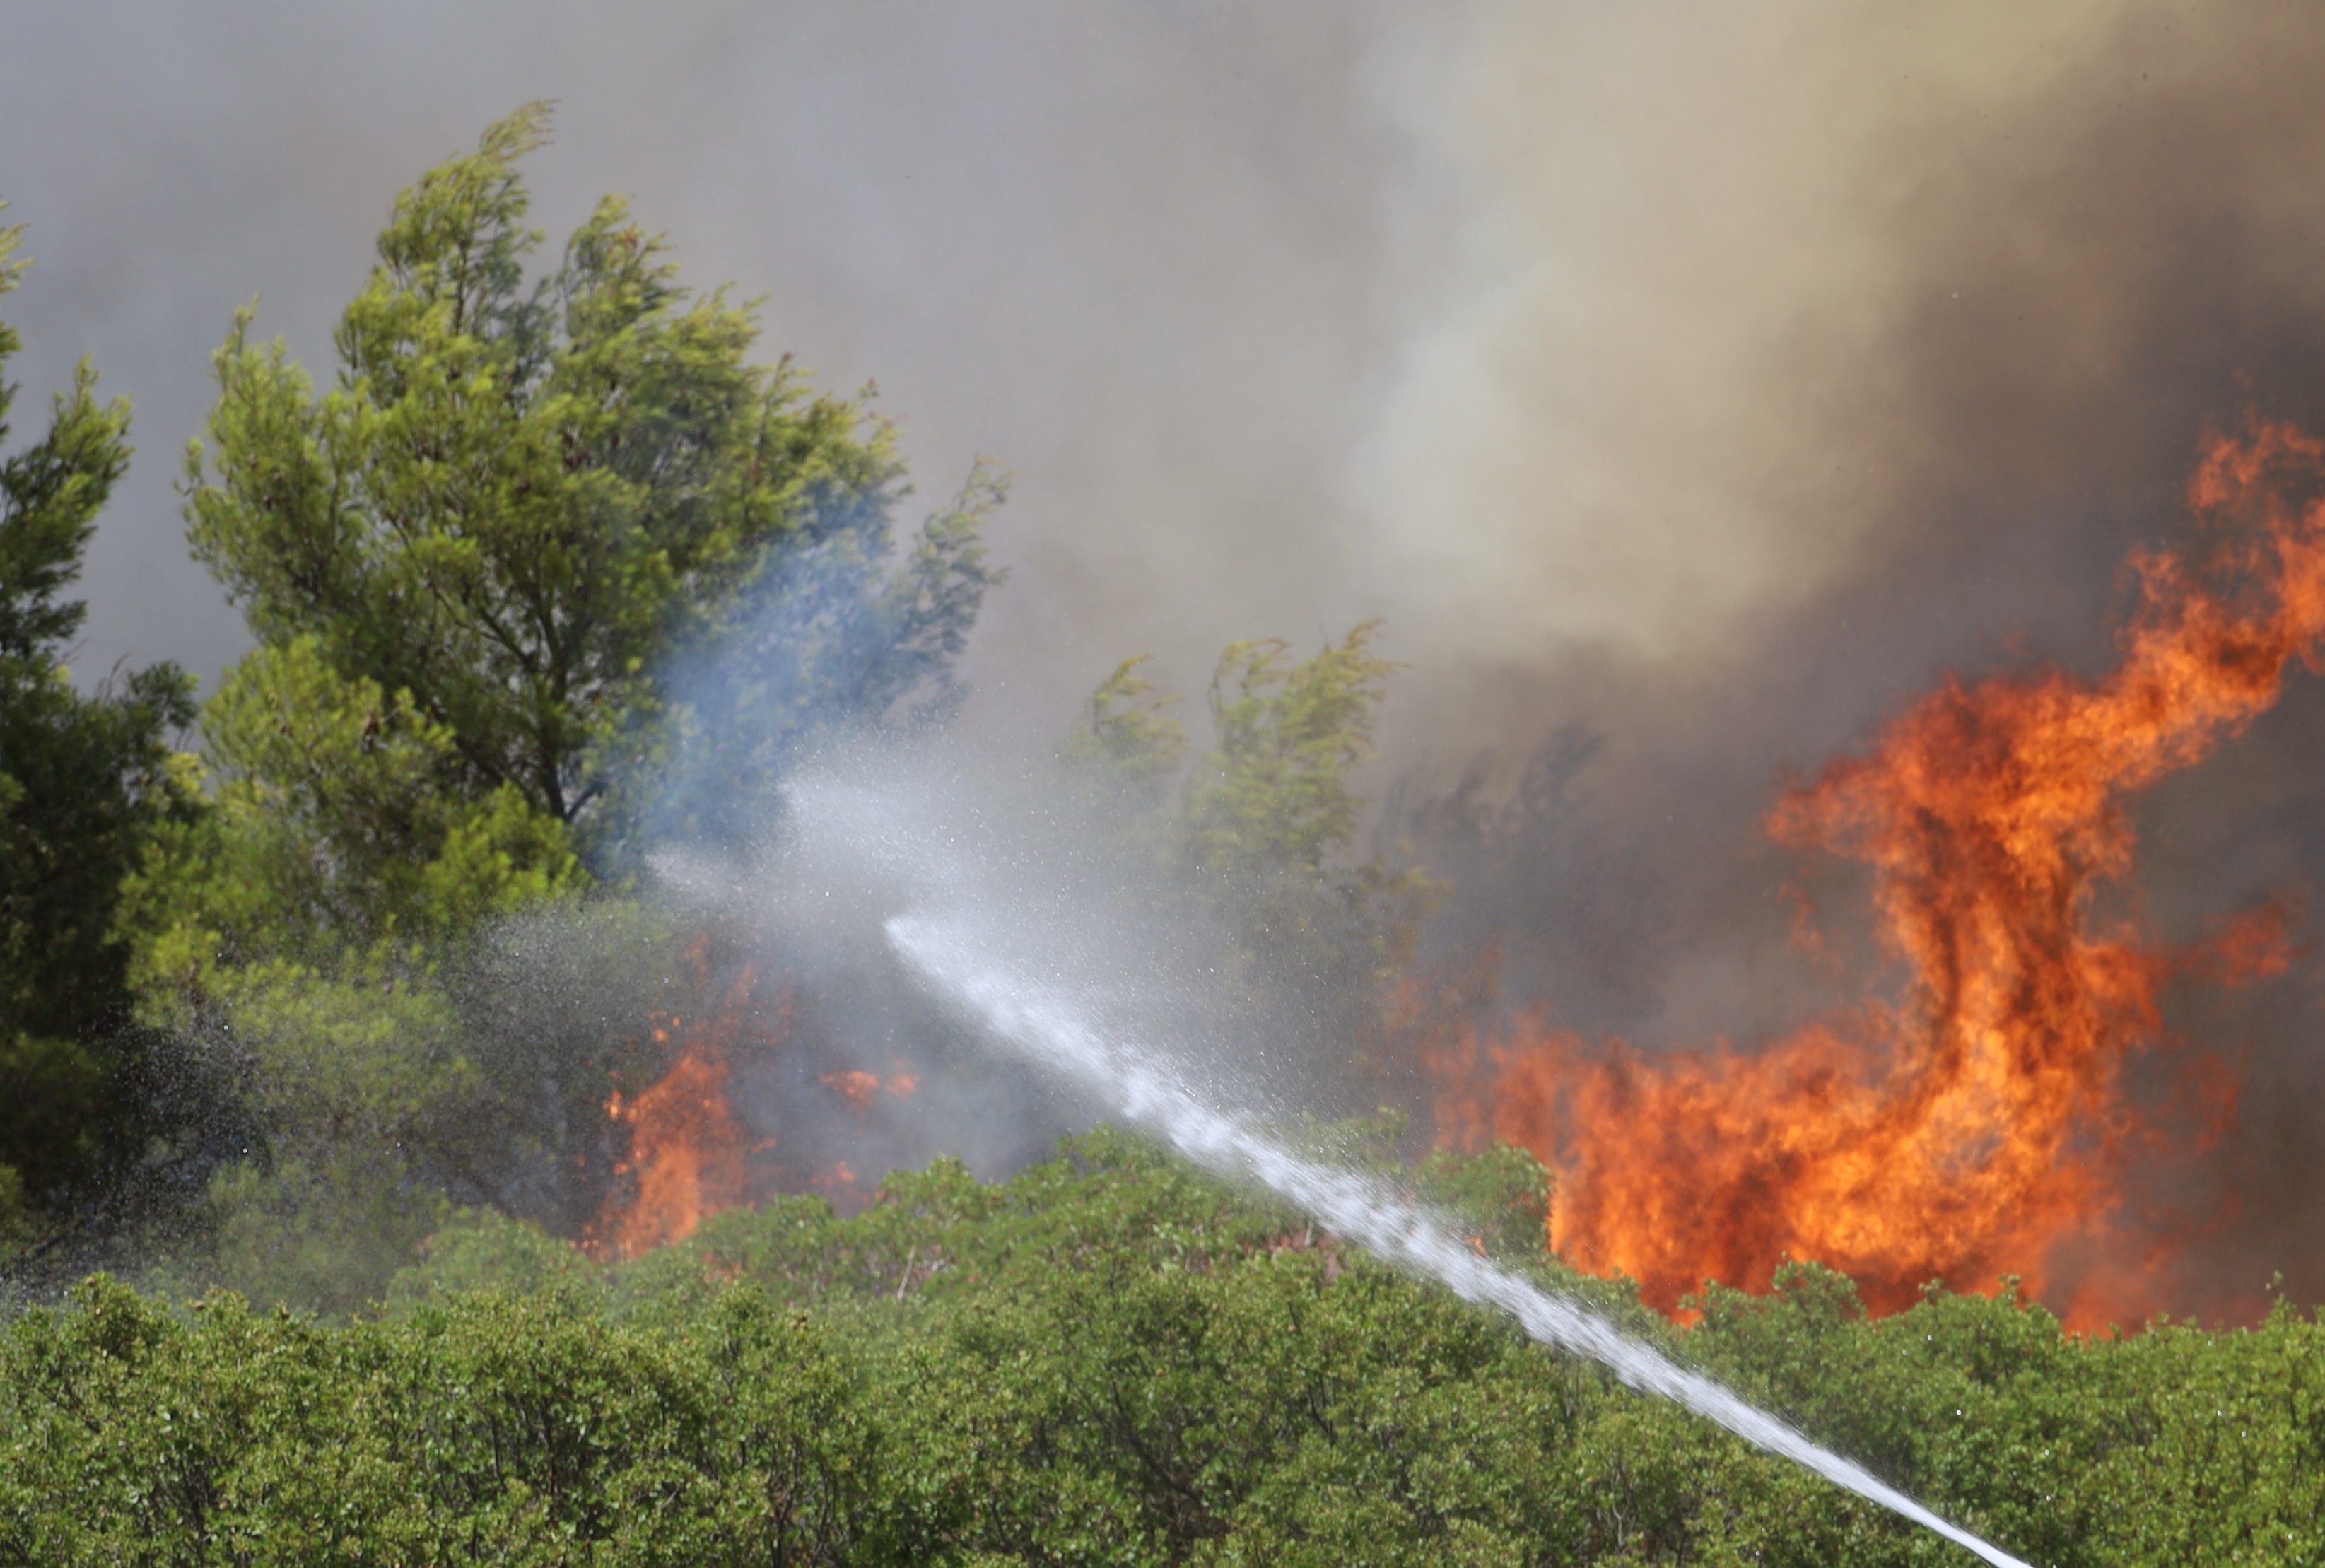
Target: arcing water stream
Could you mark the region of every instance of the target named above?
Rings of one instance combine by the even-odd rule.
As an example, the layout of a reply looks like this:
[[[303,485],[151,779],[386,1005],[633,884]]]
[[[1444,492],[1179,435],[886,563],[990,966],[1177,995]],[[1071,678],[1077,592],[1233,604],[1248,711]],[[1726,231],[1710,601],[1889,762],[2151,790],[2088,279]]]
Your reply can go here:
[[[1939,1517],[1862,1469],[1617,1329],[1583,1306],[1543,1289],[1480,1257],[1440,1220],[1376,1179],[1306,1158],[1209,1105],[1148,1052],[1105,1029],[1062,988],[1022,972],[980,938],[979,926],[963,919],[907,914],[886,921],[887,939],[904,961],[940,995],[967,1010],[980,1026],[1040,1067],[1072,1077],[1125,1117],[1155,1133],[1181,1154],[1227,1177],[1264,1184],[1338,1232],[1383,1257],[1439,1280],[1465,1300],[1506,1311],[1538,1342],[1595,1359],[1634,1389],[1662,1395],[1746,1439],[1951,1540],[1998,1568],[2029,1566]]]

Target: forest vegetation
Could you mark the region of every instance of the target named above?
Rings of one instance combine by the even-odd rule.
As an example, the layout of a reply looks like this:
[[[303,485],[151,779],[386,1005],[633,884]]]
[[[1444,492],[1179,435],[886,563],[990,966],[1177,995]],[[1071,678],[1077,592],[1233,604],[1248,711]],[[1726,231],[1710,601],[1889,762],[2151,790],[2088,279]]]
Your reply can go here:
[[[984,465],[916,524],[896,427],[784,361],[761,366],[754,309],[682,284],[668,246],[608,198],[543,269],[519,165],[549,130],[534,105],[402,192],[320,381],[240,312],[216,357],[217,407],[182,469],[190,544],[245,618],[254,645],[207,698],[168,664],[75,681],[73,583],[107,495],[130,462],[130,415],[86,367],[0,469],[0,1563],[1941,1563],[1958,1550],[1354,1250],[1297,1214],[1103,1127],[994,1183],[951,1159],[885,1176],[854,1213],[797,1193],[733,1210],[636,1257],[583,1248],[621,1154],[605,1106],[662,1069],[647,1017],[684,984],[693,932],[642,891],[658,848],[741,846],[779,815],[786,772],[836,738],[935,729],[962,700],[954,665],[999,574],[983,540],[1006,483]],[[1481,1250],[1581,1297],[2030,1563],[2069,1564],[2325,1561],[2325,1324],[2283,1303],[2255,1329],[2169,1322],[2077,1336],[2012,1285],[1868,1317],[1850,1280],[1811,1262],[1702,1289],[1676,1323],[1548,1251],[1552,1178],[1517,1148],[1424,1152],[1390,1112],[1308,1130],[1458,1217]],[[1058,748],[1055,781],[1197,915],[1232,933],[1237,986],[1289,997],[1348,1045],[1343,1099],[1370,1092],[1367,1045],[1440,886],[1394,854],[1360,856],[1354,784],[1392,669],[1366,624],[1307,655],[1264,639],[1221,654],[1200,746],[1134,657],[1101,682]],[[497,928],[554,921],[573,961],[631,988],[633,1019],[513,1018]],[[14,229],[0,231],[0,294],[23,268]],[[0,376],[0,450],[16,391]]]

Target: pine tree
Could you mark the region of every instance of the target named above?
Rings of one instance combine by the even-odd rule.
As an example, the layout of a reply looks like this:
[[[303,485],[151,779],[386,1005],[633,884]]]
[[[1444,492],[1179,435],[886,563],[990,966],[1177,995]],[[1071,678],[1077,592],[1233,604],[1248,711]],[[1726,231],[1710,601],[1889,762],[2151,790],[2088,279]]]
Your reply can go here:
[[[183,811],[183,794],[172,787],[170,733],[191,722],[191,682],[165,663],[119,675],[84,694],[63,663],[87,608],[62,597],[79,577],[98,513],[130,460],[128,404],[97,400],[93,370],[83,361],[69,391],[56,397],[46,433],[0,464],[0,1228],[22,1226],[87,1193],[107,1165],[135,1155],[146,1118],[134,1093],[144,1036],[128,1027],[127,949],[114,932],[118,888],[157,829]],[[21,228],[0,228],[0,294],[14,287],[25,264],[17,256]],[[0,378],[0,443],[16,388]],[[0,323],[0,366],[20,348],[19,336]]]
[[[905,491],[894,430],[857,402],[814,393],[787,359],[768,369],[748,360],[758,329],[752,309],[683,288],[664,240],[642,230],[611,197],[572,235],[553,274],[527,283],[526,262],[539,245],[517,162],[545,140],[549,111],[533,104],[487,129],[476,152],[441,164],[399,196],[370,277],[337,329],[338,378],[320,395],[280,345],[254,344],[245,311],[216,359],[220,394],[207,443],[190,454],[187,481],[192,546],[242,608],[264,650],[227,687],[283,682],[266,662],[297,645],[338,682],[368,682],[441,739],[440,787],[475,805],[505,792],[567,833],[598,868],[620,862],[708,733],[721,777],[781,765],[814,725],[942,708],[950,664],[995,574],[984,562],[978,529],[1000,487],[983,470],[892,569],[891,511]],[[347,695],[310,680],[316,700],[340,710]]]

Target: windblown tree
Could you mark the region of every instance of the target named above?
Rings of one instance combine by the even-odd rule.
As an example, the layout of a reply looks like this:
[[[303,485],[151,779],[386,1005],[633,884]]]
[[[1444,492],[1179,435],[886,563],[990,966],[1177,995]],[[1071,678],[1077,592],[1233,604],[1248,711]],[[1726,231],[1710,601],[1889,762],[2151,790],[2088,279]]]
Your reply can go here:
[[[1118,666],[1094,691],[1061,748],[1063,760],[1148,835],[1191,901],[1224,917],[1236,935],[1240,982],[1250,988],[1300,997],[1310,1016],[1346,1042],[1357,1039],[1380,997],[1380,988],[1406,957],[1438,889],[1419,868],[1355,853],[1362,807],[1352,776],[1372,756],[1373,725],[1394,664],[1372,651],[1378,623],[1366,622],[1302,661],[1280,639],[1237,642],[1222,651],[1207,698],[1215,745],[1187,766],[1188,735],[1171,710],[1175,701],[1147,681],[1136,658]]]
[[[556,271],[528,282],[525,264],[540,244],[517,162],[545,138],[547,108],[523,108],[400,195],[369,279],[338,326],[336,381],[321,393],[281,345],[253,342],[245,310],[215,359],[220,399],[185,478],[191,543],[244,612],[260,646],[229,673],[204,715],[217,810],[158,860],[137,891],[151,982],[194,988],[215,962],[451,932],[612,869],[626,870],[654,835],[746,832],[780,772],[813,737],[852,724],[891,724],[940,716],[955,693],[949,669],[996,573],[986,563],[979,529],[1002,488],[984,469],[899,552],[891,515],[905,492],[894,431],[858,403],[813,393],[791,364],[753,365],[753,311],[681,287],[665,246],[608,198],[570,237]]]
[[[23,1205],[54,1207],[69,1197],[83,1197],[106,1167],[138,1152],[147,1116],[132,1093],[144,1043],[129,1025],[125,947],[113,932],[118,886],[157,828],[184,807],[183,793],[171,790],[169,733],[192,721],[190,682],[175,667],[159,663],[106,682],[89,694],[78,690],[64,662],[86,610],[63,596],[79,576],[97,515],[129,460],[127,404],[97,400],[94,373],[84,361],[69,391],[56,397],[46,433],[0,464],[0,1231],[28,1220]],[[0,294],[13,289],[22,271],[19,228],[0,228]],[[0,378],[0,442],[5,442],[15,387]],[[19,348],[17,334],[0,323],[0,366]]]

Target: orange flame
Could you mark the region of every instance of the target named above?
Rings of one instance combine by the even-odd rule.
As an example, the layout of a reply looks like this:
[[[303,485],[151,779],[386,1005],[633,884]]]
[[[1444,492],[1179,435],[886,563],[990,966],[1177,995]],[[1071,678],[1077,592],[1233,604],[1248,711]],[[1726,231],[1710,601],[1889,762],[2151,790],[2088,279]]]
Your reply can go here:
[[[2172,976],[2230,982],[2283,969],[2283,915],[2259,910],[2195,950],[2154,946],[2132,916],[2104,914],[2094,895],[2126,881],[2135,850],[2126,797],[2206,755],[2274,702],[2291,662],[2315,666],[2325,619],[2325,446],[2288,426],[2255,422],[2244,436],[2209,441],[2189,495],[2213,547],[2201,562],[2167,552],[2134,555],[2140,598],[2114,671],[2094,683],[2061,673],[1942,684],[1891,723],[1869,754],[1839,759],[1778,801],[1766,823],[1779,842],[1839,853],[1870,866],[1879,935],[1914,976],[1905,997],[1815,1025],[1758,1054],[1712,1049],[1642,1059],[1617,1041],[1598,1048],[1535,1021],[1490,1043],[1490,1106],[1479,1094],[1478,1041],[1466,1033],[1430,1060],[1440,1077],[1440,1136],[1452,1142],[1494,1135],[1536,1150],[1561,1175],[1552,1242],[1579,1266],[1634,1276],[1649,1302],[1668,1312],[1706,1278],[1759,1286],[1784,1257],[1819,1259],[1856,1276],[1876,1312],[1909,1305],[1927,1280],[1979,1288],[2010,1269],[2042,1294],[2054,1261],[2080,1249],[2100,1259],[2079,1268],[2068,1320],[2084,1327],[2143,1310],[2177,1242],[2121,1231],[2121,1181],[2129,1156],[2169,1139],[2125,1104],[2119,1069],[2130,1051],[2160,1039],[2159,987]],[[2216,1062],[2187,1073],[2199,1146],[2234,1116],[2237,1079]]]
[[[625,1259],[688,1236],[708,1217],[748,1201],[748,1156],[765,1146],[751,1140],[728,1102],[729,1052],[745,1027],[755,973],[746,965],[718,1014],[688,1035],[675,1016],[650,1031],[657,1044],[684,1037],[678,1057],[657,1081],[630,1099],[616,1091],[607,1101],[607,1115],[629,1128],[630,1156],[615,1173],[634,1177],[635,1191],[611,1198],[586,1243],[599,1255]]]
[[[881,1088],[876,1074],[858,1070],[823,1073],[819,1081],[827,1087],[834,1089],[857,1110],[867,1109]]]
[[[885,1082],[875,1073],[862,1070],[842,1070],[821,1074],[818,1081],[839,1093],[857,1111],[866,1110],[883,1090],[892,1096],[901,1098],[912,1094],[919,1085],[920,1075],[906,1069],[903,1063],[898,1062]]]
[[[647,1033],[653,1044],[677,1051],[659,1080],[634,1096],[613,1092],[605,1103],[607,1116],[628,1130],[629,1156],[613,1169],[620,1183],[582,1239],[582,1246],[599,1257],[626,1259],[690,1235],[709,1216],[763,1199],[783,1181],[801,1178],[754,1158],[774,1146],[773,1138],[753,1139],[727,1099],[733,1064],[766,1059],[793,1035],[793,995],[787,985],[775,993],[771,1008],[758,1000],[756,967],[745,965],[720,1003],[702,1022],[690,1024],[674,1016],[657,1019]],[[901,1058],[884,1075],[865,1070],[838,1070],[818,1078],[858,1113],[869,1112],[883,1094],[897,1099],[915,1093],[921,1075]],[[834,1161],[806,1178],[807,1185],[844,1206],[860,1200],[859,1181],[845,1159]],[[699,984],[709,988],[707,942],[697,942],[693,957]]]
[[[848,1161],[842,1159],[818,1172],[811,1179],[811,1186],[828,1199],[838,1200],[850,1195],[857,1182],[857,1178]]]
[[[729,1065],[712,1047],[688,1048],[661,1080],[625,1103],[617,1093],[608,1100],[608,1113],[630,1127],[634,1155],[623,1171],[636,1174],[635,1201],[615,1216],[607,1235],[607,1250],[624,1259],[690,1234],[706,1216],[743,1202],[746,1138],[725,1098]]]

